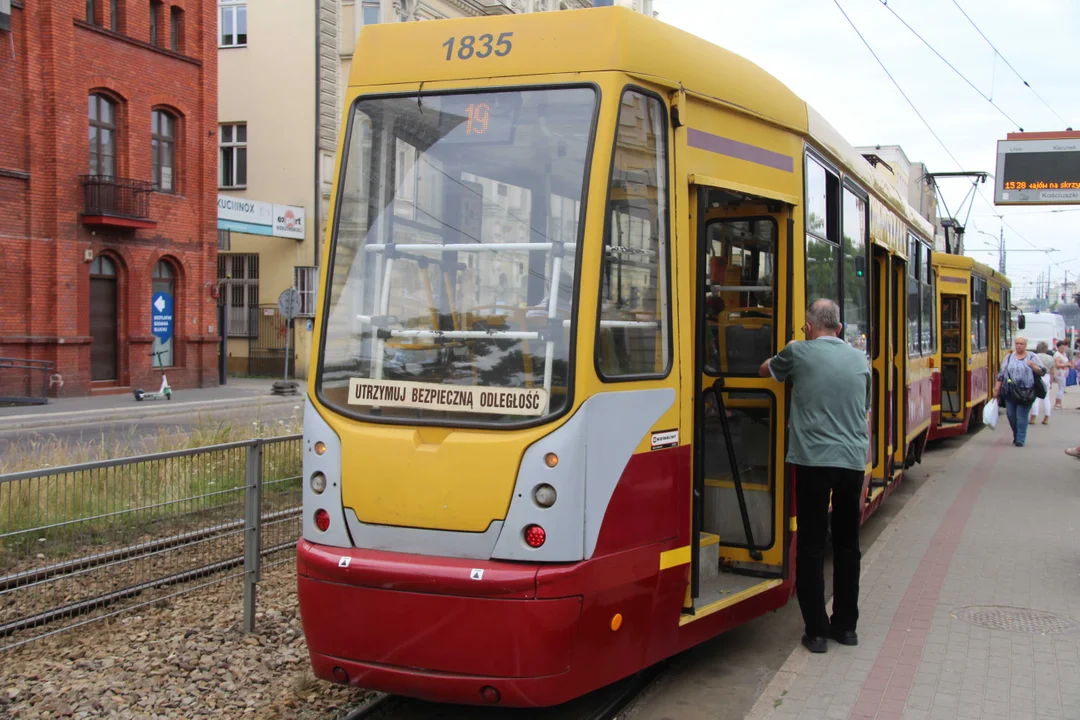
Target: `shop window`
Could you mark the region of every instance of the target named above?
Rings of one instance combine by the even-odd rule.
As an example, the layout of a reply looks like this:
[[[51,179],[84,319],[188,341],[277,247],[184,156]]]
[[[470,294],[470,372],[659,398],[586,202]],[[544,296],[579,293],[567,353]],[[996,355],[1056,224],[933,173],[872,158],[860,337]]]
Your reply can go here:
[[[223,289],[222,302],[226,307],[227,333],[229,337],[253,337],[257,332],[259,297],[259,256],[255,254],[218,254],[218,279]]]

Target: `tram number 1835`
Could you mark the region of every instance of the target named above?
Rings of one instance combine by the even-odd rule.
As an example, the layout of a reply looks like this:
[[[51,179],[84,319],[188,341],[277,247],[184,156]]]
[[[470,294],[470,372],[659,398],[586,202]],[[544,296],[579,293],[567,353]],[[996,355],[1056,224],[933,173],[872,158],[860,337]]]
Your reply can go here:
[[[497,39],[491,34],[486,33],[479,36],[466,35],[459,38],[451,37],[441,45],[446,49],[445,61],[451,61],[455,55],[461,60],[482,59],[489,57],[493,54],[499,57],[504,57],[512,51],[512,44],[510,40],[514,32],[504,32],[499,35]]]

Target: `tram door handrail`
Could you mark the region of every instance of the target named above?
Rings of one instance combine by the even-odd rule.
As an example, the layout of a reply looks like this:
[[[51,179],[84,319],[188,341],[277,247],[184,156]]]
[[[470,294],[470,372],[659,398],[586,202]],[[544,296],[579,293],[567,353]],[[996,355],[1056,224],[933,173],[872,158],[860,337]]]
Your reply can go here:
[[[758,550],[754,539],[742,482],[736,457],[733,439],[723,398],[724,378],[719,376],[710,388],[714,396],[724,438],[731,472],[742,522],[746,538],[748,552],[755,561],[762,561],[762,552]]]

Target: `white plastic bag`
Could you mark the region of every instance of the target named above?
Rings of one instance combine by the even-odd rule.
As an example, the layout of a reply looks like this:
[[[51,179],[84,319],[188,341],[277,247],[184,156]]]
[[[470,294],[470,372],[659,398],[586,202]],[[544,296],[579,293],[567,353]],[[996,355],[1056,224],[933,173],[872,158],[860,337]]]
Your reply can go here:
[[[991,429],[995,429],[998,421],[999,413],[999,408],[997,399],[991,399],[985,406],[983,412],[983,420],[984,424],[988,425]]]

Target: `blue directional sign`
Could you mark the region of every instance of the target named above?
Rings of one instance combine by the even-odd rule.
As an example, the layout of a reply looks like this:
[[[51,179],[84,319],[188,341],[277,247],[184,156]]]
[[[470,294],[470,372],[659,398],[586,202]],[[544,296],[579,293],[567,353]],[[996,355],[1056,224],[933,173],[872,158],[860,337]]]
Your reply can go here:
[[[173,335],[174,319],[174,310],[173,299],[170,294],[163,292],[153,293],[152,302],[152,313],[151,317],[152,333],[163,344],[169,341]]]

